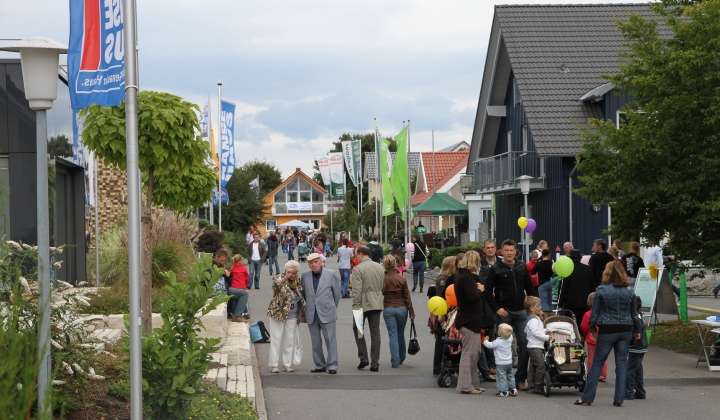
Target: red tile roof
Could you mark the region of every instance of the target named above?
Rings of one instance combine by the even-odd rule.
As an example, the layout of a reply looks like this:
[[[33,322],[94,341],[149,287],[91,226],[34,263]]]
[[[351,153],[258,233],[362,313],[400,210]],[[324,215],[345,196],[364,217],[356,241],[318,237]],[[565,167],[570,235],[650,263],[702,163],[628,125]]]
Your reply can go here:
[[[435,178],[437,181],[437,188],[433,187],[433,152],[422,152],[422,161],[428,192],[421,191],[411,197],[411,205],[415,206],[424,203],[434,192],[434,190],[438,190],[442,187],[466,167],[469,153],[470,151],[466,150],[461,152],[435,152]]]

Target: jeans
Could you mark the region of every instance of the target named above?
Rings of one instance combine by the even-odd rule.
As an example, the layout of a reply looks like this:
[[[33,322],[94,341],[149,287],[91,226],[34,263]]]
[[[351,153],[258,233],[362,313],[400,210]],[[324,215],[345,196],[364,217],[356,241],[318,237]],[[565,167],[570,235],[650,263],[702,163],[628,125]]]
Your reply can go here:
[[[497,387],[500,392],[507,392],[510,390],[516,390],[516,383],[515,379],[513,375],[513,370],[512,363],[508,365],[496,365],[496,383]]]
[[[231,315],[236,316],[240,316],[247,311],[247,304],[249,296],[247,290],[234,288],[228,288],[228,294],[232,296],[231,300],[237,299],[234,305],[234,309]]]
[[[550,281],[546,281],[546,282],[538,286],[538,293],[541,300],[542,306],[543,311],[547,312],[554,311],[555,307],[552,302],[552,285]]]
[[[499,315],[495,314],[496,325],[503,323],[509,324],[513,329],[516,338],[518,351],[518,356],[517,371],[515,375],[515,380],[519,383],[524,383],[527,378],[528,353],[527,352],[527,340],[524,328],[527,321],[527,312],[523,311],[511,312],[508,311],[508,317],[502,319]]]
[[[294,260],[294,253],[295,247],[288,247],[288,261],[293,260]]]
[[[433,374],[436,375],[440,374],[444,349],[444,345],[442,341],[444,335],[437,335],[437,337],[435,340],[434,352],[433,361]]]
[[[419,277],[421,289],[424,284],[424,274],[426,266],[426,261],[420,261],[418,262],[413,262],[413,276],[414,284],[416,284],[419,275]]]
[[[248,290],[254,285],[257,290],[259,286],[262,262],[261,260],[256,261],[251,259],[249,266],[249,273]]]
[[[629,353],[628,364],[628,369],[626,387],[625,399],[634,399],[636,398],[643,399],[647,396],[644,387],[643,369],[642,362],[644,357],[644,353]]]
[[[401,307],[387,308],[383,309],[383,317],[385,321],[389,337],[389,342],[391,358],[391,364],[394,369],[403,363],[406,357],[406,350],[407,348],[404,335],[405,328],[408,318],[408,309],[405,305]]]
[[[351,270],[349,269],[339,269],[341,281],[341,296],[344,297],[348,295],[349,293],[349,283],[351,275]]]
[[[273,263],[274,261],[275,269],[275,273],[280,274],[278,259],[277,255],[270,255],[268,256],[269,264],[268,262],[270,273],[271,276],[273,273]]]
[[[616,367],[615,370],[616,377],[614,398],[614,402],[619,403],[623,403],[626,394],[628,358],[630,344],[632,336],[632,332],[620,332],[622,333],[598,334],[598,336],[592,366],[588,375],[587,382],[581,399],[590,403],[594,402],[595,396],[600,375],[603,366],[609,355],[611,350],[614,350]]]

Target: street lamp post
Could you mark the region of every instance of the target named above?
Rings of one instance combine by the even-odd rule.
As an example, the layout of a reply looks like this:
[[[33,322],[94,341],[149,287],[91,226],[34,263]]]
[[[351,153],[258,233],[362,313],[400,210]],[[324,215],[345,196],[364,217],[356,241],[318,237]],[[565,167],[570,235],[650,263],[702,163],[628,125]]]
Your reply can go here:
[[[52,108],[53,103],[57,98],[59,55],[67,53],[67,46],[46,38],[37,37],[22,40],[13,44],[4,46],[0,50],[16,52],[20,52],[25,94],[31,109],[36,110],[36,146],[37,186],[36,194],[37,210],[38,279],[39,291],[38,309],[39,315],[39,339],[38,414],[38,419],[50,419],[52,411],[50,393],[51,360],[50,355],[50,294],[49,219],[48,186],[47,132],[47,110]]]
[[[528,202],[528,195],[530,191],[530,183],[533,177],[526,175],[524,175],[517,178],[518,183],[519,182],[521,191],[524,197],[524,209],[525,217],[529,219]],[[523,229],[524,254],[526,263],[530,261],[529,252],[529,244],[527,231]]]

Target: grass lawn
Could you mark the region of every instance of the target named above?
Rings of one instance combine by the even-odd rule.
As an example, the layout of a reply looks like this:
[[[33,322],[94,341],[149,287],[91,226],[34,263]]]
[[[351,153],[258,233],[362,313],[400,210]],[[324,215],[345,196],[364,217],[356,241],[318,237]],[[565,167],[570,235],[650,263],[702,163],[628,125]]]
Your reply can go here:
[[[677,320],[673,320],[657,324],[654,328],[651,338],[650,343],[671,350],[683,353],[697,354],[700,344],[700,340],[698,332],[697,325],[690,322],[685,322]],[[707,315],[691,317],[688,319],[706,319]],[[652,326],[647,329],[653,330]]]

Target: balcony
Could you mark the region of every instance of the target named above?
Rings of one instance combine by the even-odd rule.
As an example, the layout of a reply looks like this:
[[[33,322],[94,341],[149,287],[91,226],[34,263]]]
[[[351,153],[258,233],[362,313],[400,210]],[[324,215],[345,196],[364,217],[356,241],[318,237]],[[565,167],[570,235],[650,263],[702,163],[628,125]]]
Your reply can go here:
[[[327,208],[325,204],[321,203],[275,203],[272,207],[272,216],[287,215],[322,215],[327,212]]]
[[[544,190],[546,186],[545,159],[538,156],[536,152],[524,152],[516,151],[485,158],[479,159],[474,162],[473,171],[472,187],[475,193],[520,193],[520,186],[517,178],[523,175],[528,175],[534,178],[531,182],[531,191]]]

